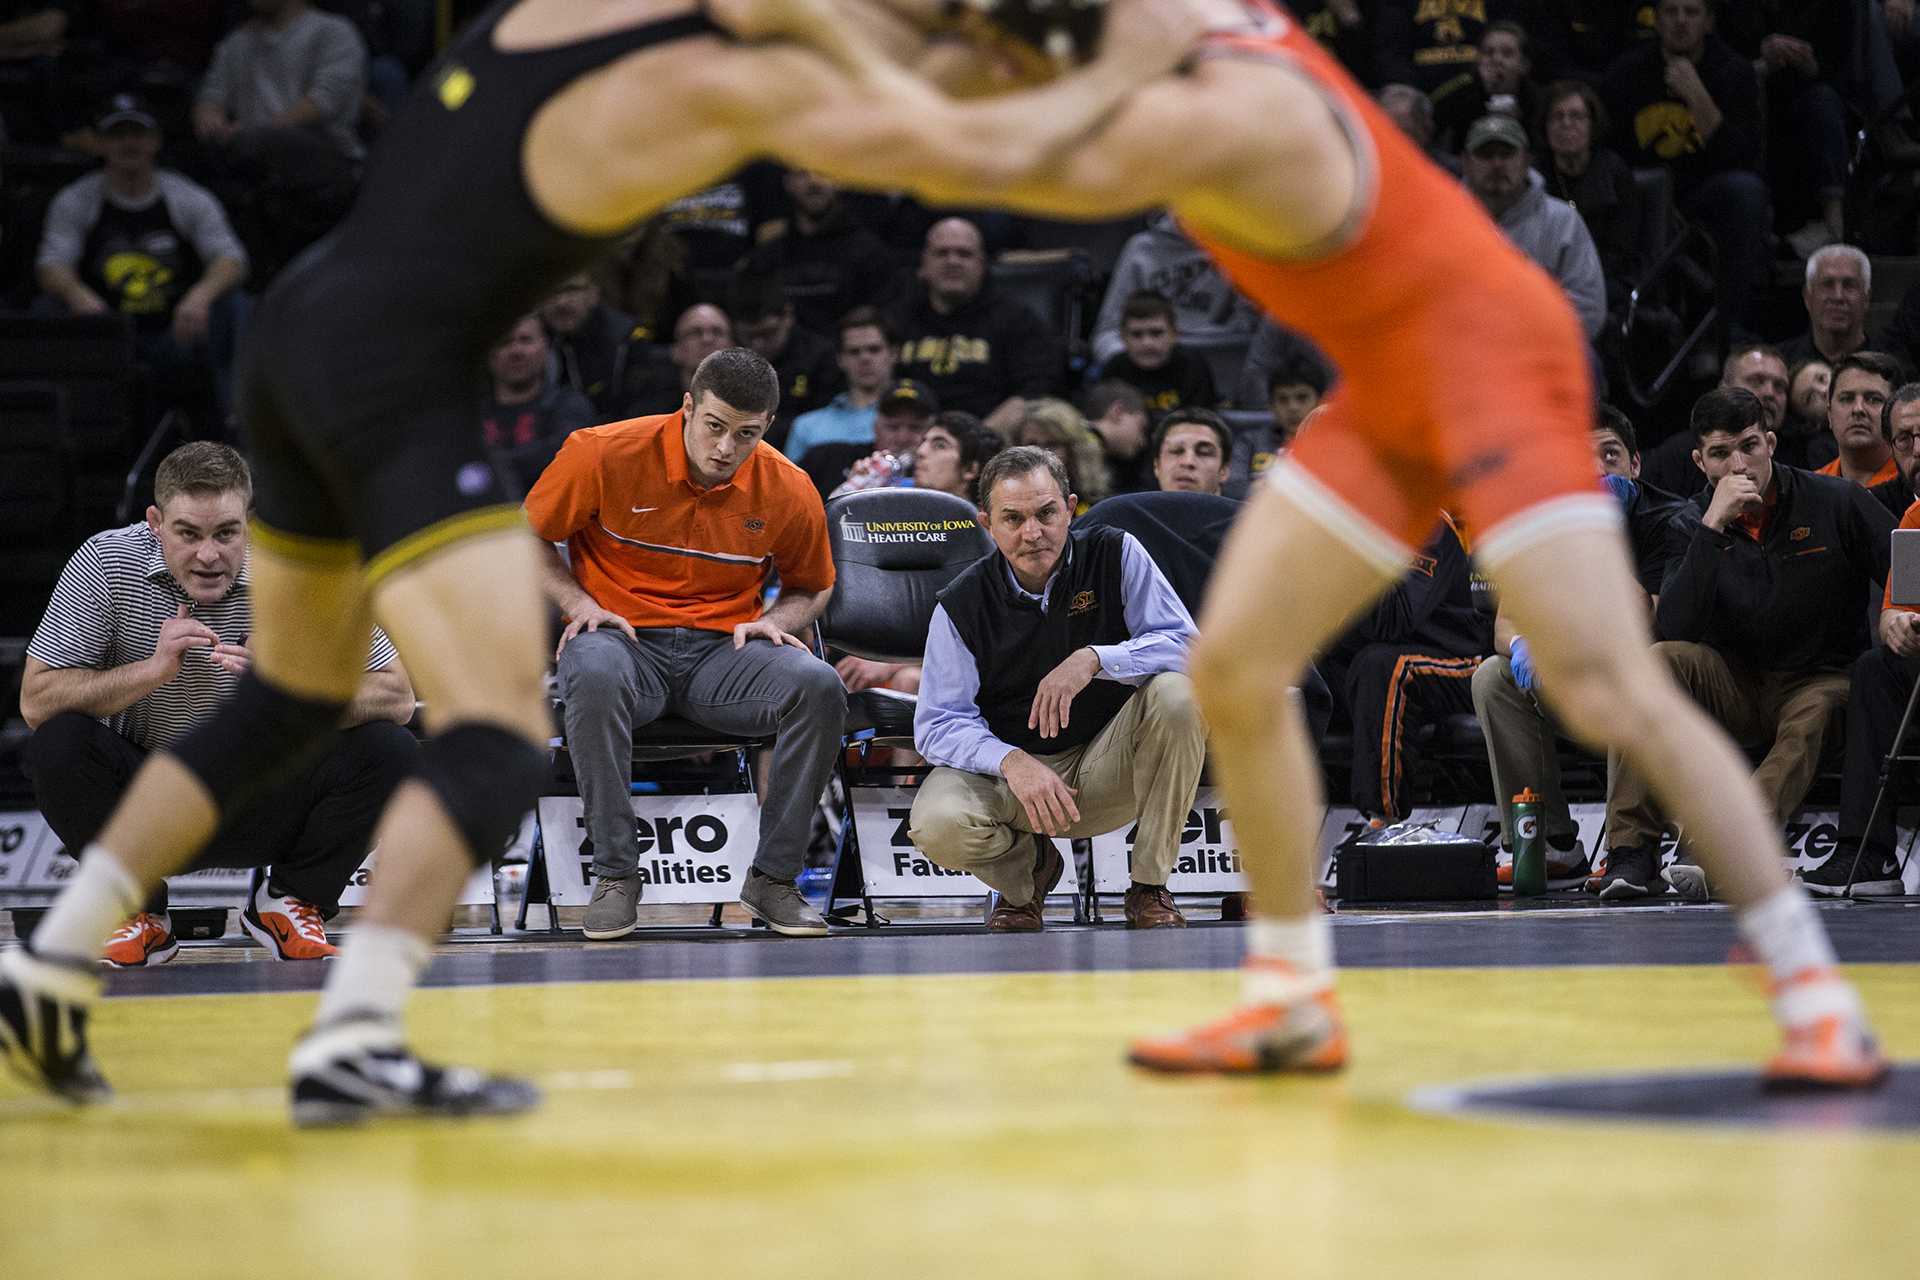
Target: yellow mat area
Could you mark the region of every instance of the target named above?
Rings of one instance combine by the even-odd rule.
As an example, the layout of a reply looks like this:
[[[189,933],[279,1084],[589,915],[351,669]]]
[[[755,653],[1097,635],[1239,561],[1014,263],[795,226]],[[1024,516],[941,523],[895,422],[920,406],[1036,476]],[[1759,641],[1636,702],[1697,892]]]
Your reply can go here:
[[[0,1278],[247,1275],[265,1277],[937,1276],[1806,1277],[1815,1280],[1916,1274],[1909,1211],[1920,1176],[1920,1141],[1912,1137],[1753,1133],[1445,1118],[1407,1109],[1410,1088],[1496,1076],[1758,1063],[1773,1043],[1757,990],[1738,972],[1710,967],[1520,970],[1356,970],[1342,976],[1357,1051],[1353,1069],[1334,1080],[1167,1080],[1134,1074],[1119,1059],[1128,1035],[1219,1013],[1235,990],[1231,973],[1173,972],[672,982],[433,990],[418,997],[414,1020],[423,1053],[533,1073],[550,1090],[547,1106],[525,1119],[444,1125],[411,1122],[358,1133],[296,1133],[284,1119],[284,1050],[313,1008],[306,995],[109,1001],[96,1020],[96,1050],[122,1098],[106,1110],[65,1113],[0,1083]],[[1914,965],[1855,966],[1891,1054],[1920,1058],[1920,986]]]

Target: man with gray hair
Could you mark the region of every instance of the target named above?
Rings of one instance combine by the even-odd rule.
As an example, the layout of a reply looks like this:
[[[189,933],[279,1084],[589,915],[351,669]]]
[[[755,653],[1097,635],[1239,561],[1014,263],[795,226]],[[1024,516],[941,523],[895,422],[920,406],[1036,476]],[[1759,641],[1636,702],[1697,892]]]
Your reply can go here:
[[[1205,733],[1185,670],[1194,621],[1166,578],[1133,535],[1111,528],[1069,531],[1075,504],[1063,464],[1047,450],[1021,445],[988,460],[979,479],[985,521],[996,548],[944,589],[931,621],[915,718],[915,748],[936,767],[916,795],[908,830],[913,843],[938,865],[975,874],[1002,896],[987,925],[994,931],[1041,931],[1044,900],[1065,873],[1053,836],[1088,837],[1137,823],[1125,913],[1130,928],[1184,927],[1185,921],[1167,888],[1206,752]]]
[[[569,547],[567,564],[549,548],[545,581],[549,596],[568,618],[556,657],[568,744],[594,849],[595,886],[582,926],[591,941],[621,938],[636,929],[643,882],[630,797],[633,730],[670,713],[726,735],[774,736],[756,860],[741,891],[741,904],[779,934],[824,936],[827,924],[796,890],[816,805],[842,740],[846,707],[841,679],[800,638],[829,601],[835,577],[821,501],[806,473],[762,441],[779,401],[779,381],[771,364],[751,350],[732,346],[702,359],[678,410],[572,432],[525,500],[527,518],[537,537]],[[762,609],[762,590],[772,572],[782,585],[776,602]]]
[[[1820,358],[1833,365],[1868,346],[1866,324],[1871,302],[1871,264],[1865,252],[1851,245],[1830,245],[1816,251],[1807,259],[1803,299],[1809,322],[1808,331],[1780,345],[1781,353],[1790,368],[1808,358]]]

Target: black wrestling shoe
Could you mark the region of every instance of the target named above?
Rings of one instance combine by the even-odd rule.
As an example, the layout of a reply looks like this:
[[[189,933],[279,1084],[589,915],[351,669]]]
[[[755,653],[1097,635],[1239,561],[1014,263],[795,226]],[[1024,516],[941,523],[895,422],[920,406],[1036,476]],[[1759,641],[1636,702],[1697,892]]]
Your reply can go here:
[[[28,1084],[77,1105],[110,1100],[112,1091],[90,1056],[86,1032],[90,1006],[100,995],[101,981],[94,966],[41,958],[22,947],[0,954],[0,1056],[15,1075]]]
[[[1599,896],[1602,901],[1611,902],[1642,898],[1663,891],[1659,871],[1658,850],[1652,847],[1612,848],[1608,853],[1607,869],[1601,877]]]
[[[420,1061],[401,1041],[397,1024],[376,1015],[342,1018],[313,1030],[295,1047],[291,1059],[291,1105],[294,1124],[301,1128],[355,1126],[380,1117],[461,1117],[515,1114],[529,1110],[540,1101],[539,1090],[529,1082],[509,1077],[490,1076],[470,1068],[437,1066]]]

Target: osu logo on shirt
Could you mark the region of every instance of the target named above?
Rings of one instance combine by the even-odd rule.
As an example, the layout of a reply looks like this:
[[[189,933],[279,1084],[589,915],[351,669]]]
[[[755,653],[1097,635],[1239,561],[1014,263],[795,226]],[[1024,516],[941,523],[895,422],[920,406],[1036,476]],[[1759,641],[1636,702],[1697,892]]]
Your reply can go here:
[[[1078,592],[1071,600],[1069,610],[1070,615],[1079,615],[1090,611],[1096,606],[1096,597],[1094,592],[1090,590]]]

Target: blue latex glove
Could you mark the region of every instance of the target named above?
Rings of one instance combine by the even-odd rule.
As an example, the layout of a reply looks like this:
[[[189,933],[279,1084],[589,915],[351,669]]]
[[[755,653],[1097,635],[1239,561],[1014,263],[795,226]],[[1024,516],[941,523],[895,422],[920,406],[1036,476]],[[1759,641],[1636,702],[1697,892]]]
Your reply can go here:
[[[1511,673],[1518,688],[1522,691],[1532,693],[1534,689],[1536,676],[1528,644],[1524,637],[1515,637],[1511,644],[1509,657]]]
[[[1639,494],[1638,482],[1626,477],[1610,473],[1602,477],[1603,484],[1619,501],[1624,509],[1630,507]]]

